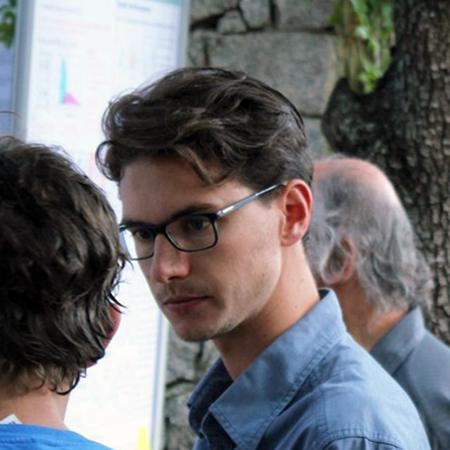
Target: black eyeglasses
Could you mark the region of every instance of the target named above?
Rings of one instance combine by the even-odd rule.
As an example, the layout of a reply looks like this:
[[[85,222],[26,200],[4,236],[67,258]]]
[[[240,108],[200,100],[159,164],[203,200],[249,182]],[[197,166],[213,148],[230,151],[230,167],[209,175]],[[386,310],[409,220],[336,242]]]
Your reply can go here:
[[[195,252],[205,250],[214,247],[218,241],[218,232],[216,221],[246,205],[261,196],[269,193],[284,185],[282,184],[276,184],[255,193],[221,209],[215,212],[210,213],[186,214],[173,218],[167,222],[157,226],[137,223],[123,224],[119,227],[122,242],[131,260],[143,260],[153,256],[155,240],[158,234],[163,234],[174,247],[179,250],[185,252]]]

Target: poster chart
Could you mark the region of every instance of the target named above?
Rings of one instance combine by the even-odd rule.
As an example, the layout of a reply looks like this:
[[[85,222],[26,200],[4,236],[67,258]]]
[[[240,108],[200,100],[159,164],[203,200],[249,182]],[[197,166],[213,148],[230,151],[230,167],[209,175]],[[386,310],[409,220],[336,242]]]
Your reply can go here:
[[[183,65],[185,51],[189,5],[187,0],[23,0],[19,2],[14,97],[14,105],[17,115],[14,125],[14,134],[28,141],[62,146],[72,158],[106,193],[120,220],[121,213],[116,186],[99,174],[94,161],[95,149],[102,139],[101,118],[110,100],[139,86],[155,80],[169,71]],[[71,395],[66,420],[68,427],[115,449],[126,450],[156,450],[160,448],[165,365],[167,324],[161,315],[137,266],[126,268],[119,292],[119,301],[126,306],[119,330],[107,350],[106,355],[97,365],[87,370],[87,375]]]

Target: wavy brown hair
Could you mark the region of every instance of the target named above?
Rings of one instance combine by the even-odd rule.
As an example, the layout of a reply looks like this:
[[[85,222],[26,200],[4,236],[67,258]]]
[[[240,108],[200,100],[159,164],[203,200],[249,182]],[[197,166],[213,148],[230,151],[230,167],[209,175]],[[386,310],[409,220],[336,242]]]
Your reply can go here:
[[[115,215],[103,193],[59,150],[40,145],[26,144],[13,138],[0,138],[0,385],[22,392],[45,385],[62,394],[73,389],[88,366],[104,356],[106,341],[112,330],[110,307],[119,309],[120,305],[114,294],[126,258],[120,247]]]
[[[255,190],[294,178],[300,178],[310,184],[312,175],[312,164],[310,155],[307,151],[303,121],[300,114],[291,102],[279,92],[265,84],[240,72],[214,68],[185,68],[173,72],[151,85],[136,90],[113,101],[105,113],[103,123],[106,140],[97,148],[97,164],[107,177],[118,182],[121,178],[124,167],[136,160],[143,158],[156,158],[164,156],[176,156],[188,162],[202,179],[209,183],[217,183],[225,179],[234,178]]]

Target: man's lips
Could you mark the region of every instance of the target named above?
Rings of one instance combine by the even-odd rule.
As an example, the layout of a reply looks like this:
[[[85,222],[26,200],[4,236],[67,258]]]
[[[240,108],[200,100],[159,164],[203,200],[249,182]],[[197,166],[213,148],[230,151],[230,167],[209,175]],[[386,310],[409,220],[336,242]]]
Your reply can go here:
[[[194,307],[202,303],[208,299],[208,296],[192,295],[194,296],[188,295],[190,296],[182,296],[170,297],[163,301],[163,307],[167,308],[167,309],[176,311],[181,310],[189,309]]]

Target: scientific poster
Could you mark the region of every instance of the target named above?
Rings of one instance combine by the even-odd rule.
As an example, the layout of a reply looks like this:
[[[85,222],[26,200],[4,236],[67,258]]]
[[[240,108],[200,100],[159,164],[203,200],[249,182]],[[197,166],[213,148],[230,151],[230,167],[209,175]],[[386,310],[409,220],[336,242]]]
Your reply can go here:
[[[15,134],[26,140],[62,146],[90,177],[105,190],[120,220],[121,211],[116,186],[99,174],[94,161],[95,149],[102,139],[101,118],[110,100],[120,94],[156,79],[171,70],[183,65],[189,5],[185,0],[28,0],[20,2],[16,69],[15,110],[19,113],[15,123]],[[139,270],[135,267],[126,269],[118,300],[126,306],[120,329],[111,343],[105,358],[87,371],[87,376],[72,394],[66,418],[69,427],[88,437],[120,450],[148,450],[144,444],[150,435],[154,450],[159,447],[164,379],[167,326],[159,311]]]

